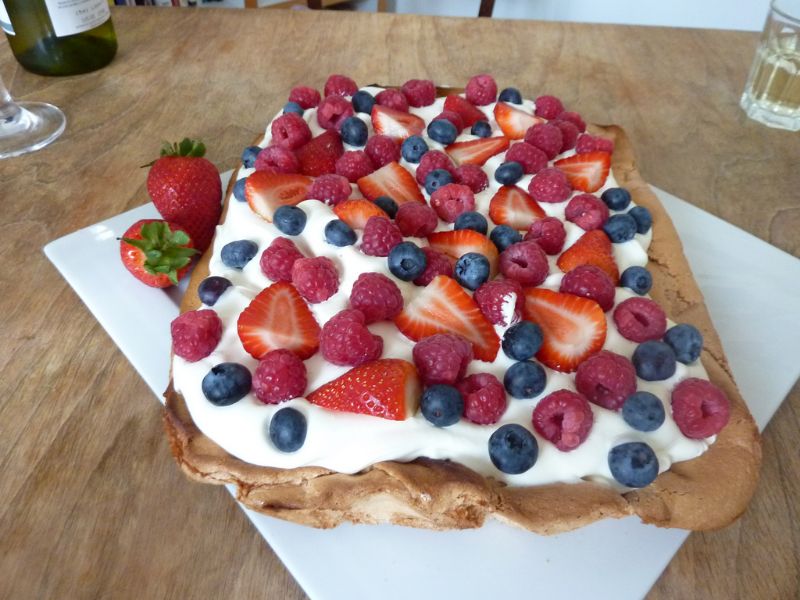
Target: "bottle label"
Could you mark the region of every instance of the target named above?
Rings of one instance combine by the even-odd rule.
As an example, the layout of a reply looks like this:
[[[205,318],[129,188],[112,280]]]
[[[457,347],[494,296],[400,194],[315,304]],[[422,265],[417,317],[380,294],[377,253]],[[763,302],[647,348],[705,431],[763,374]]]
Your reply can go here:
[[[45,0],[54,31],[57,37],[63,37],[84,32],[104,24],[110,17],[110,10],[107,0]]]
[[[10,18],[2,0],[0,0],[0,27],[3,31],[9,35],[15,35],[13,27],[11,24]]]

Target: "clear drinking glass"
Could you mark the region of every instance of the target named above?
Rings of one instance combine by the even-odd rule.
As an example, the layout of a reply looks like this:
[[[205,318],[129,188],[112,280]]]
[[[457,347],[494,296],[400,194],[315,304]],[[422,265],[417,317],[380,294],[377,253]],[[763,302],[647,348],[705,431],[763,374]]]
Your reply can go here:
[[[16,156],[42,148],[58,138],[64,130],[66,123],[66,118],[62,111],[51,104],[39,102],[14,102],[0,76],[0,159]]]
[[[772,0],[760,43],[756,53],[740,103],[749,117],[771,127],[796,131],[800,130],[800,0]]]

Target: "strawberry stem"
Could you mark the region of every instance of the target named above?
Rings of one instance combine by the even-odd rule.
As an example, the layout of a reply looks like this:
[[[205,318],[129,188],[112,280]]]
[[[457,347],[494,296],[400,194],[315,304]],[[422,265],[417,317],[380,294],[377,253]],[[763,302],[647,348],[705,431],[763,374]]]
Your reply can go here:
[[[146,272],[152,275],[165,274],[174,285],[178,283],[177,272],[190,263],[193,256],[199,252],[195,249],[185,246],[191,242],[189,236],[182,230],[171,231],[168,223],[163,221],[155,221],[142,226],[140,231],[141,239],[122,237],[123,241],[141,250],[145,258],[143,265]]]

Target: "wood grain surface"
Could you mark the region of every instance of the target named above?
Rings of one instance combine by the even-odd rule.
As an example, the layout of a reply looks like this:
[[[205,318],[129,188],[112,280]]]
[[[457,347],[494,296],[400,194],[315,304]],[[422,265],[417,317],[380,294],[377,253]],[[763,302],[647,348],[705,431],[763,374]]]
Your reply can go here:
[[[501,85],[517,85],[526,96],[553,93],[591,122],[623,124],[636,148],[645,179],[797,256],[800,245],[800,134],[769,129],[747,119],[737,104],[758,38],[754,33],[324,12],[137,9],[114,9],[120,54],[108,68],[81,77],[43,78],[22,71],[4,41],[0,43],[0,72],[17,98],[52,101],[67,112],[68,129],[58,142],[38,153],[0,162],[0,325],[3,337],[0,355],[0,598],[302,598],[306,596],[223,489],[189,482],[175,466],[162,433],[159,408],[145,384],[41,252],[41,246],[58,237],[146,202],[145,171],[136,168],[154,158],[161,142],[189,135],[203,138],[220,171],[234,167],[241,150],[283,103],[291,86],[303,83],[321,88],[327,73],[346,72],[360,82],[399,82],[422,76],[443,84],[462,85],[474,72],[491,71]],[[738,523],[721,532],[691,535],[651,592],[649,598],[796,598],[800,593],[800,455],[796,449],[800,422],[800,386],[796,386],[765,432],[763,480],[748,512]]]

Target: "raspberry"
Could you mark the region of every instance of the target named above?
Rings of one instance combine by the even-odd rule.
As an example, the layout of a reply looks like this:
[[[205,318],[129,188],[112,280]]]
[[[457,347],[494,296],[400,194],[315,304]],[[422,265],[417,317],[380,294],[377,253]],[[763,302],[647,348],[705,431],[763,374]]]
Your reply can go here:
[[[324,86],[324,95],[327,97],[334,95],[343,96],[352,96],[358,91],[358,87],[354,80],[346,76],[338,74],[331,74],[328,78]]]
[[[317,257],[313,258],[302,258],[296,261],[292,268],[292,283],[303,298],[312,303],[318,303],[326,300],[337,292],[339,285],[339,277],[334,263],[328,257]]]
[[[574,112],[565,111],[558,115],[556,119],[560,121],[566,121],[571,123],[576,126],[576,127],[580,133],[585,132],[586,128],[586,124],[578,113]]]
[[[464,185],[453,183],[445,185],[433,192],[430,198],[430,205],[436,212],[440,218],[449,223],[453,223],[460,214],[474,210],[475,206],[475,202],[474,195],[470,188]]]
[[[446,384],[453,385],[463,377],[469,364],[473,358],[473,352],[471,343],[461,336],[454,334],[434,334],[418,342],[413,349],[413,361],[424,385]]]
[[[593,265],[579,265],[563,276],[560,286],[559,291],[565,293],[588,298],[596,301],[605,313],[614,307],[615,293],[615,284],[603,270]]]
[[[357,366],[380,358],[383,350],[383,341],[381,337],[370,332],[365,323],[364,315],[359,310],[346,309],[333,316],[323,327],[320,334],[320,352],[327,361],[340,366]]]
[[[307,193],[306,198],[319,200],[331,206],[335,206],[341,202],[349,198],[352,191],[351,185],[347,179],[341,175],[331,174],[327,174],[316,178],[312,183]]]
[[[524,141],[543,151],[546,155],[548,159],[554,159],[560,152],[563,141],[561,131],[557,126],[547,123],[539,123],[531,127],[526,131]]]
[[[728,423],[730,410],[729,401],[724,392],[707,380],[695,378],[688,378],[677,384],[671,394],[672,415],[679,429],[686,437],[694,439],[702,439],[718,433]]]
[[[568,390],[562,389],[549,394],[539,401],[532,414],[532,423],[535,431],[555,445],[560,451],[567,452],[573,450],[582,444],[587,438],[593,423],[593,414],[590,404],[582,395]]]
[[[607,409],[616,411],[620,409],[628,397],[636,391],[637,382],[635,369],[628,359],[618,354],[603,350],[591,356],[578,366],[575,377],[576,390],[590,401]]]
[[[614,311],[613,318],[619,332],[626,339],[639,343],[651,340],[658,340],[663,336],[666,330],[666,315],[659,305],[650,299],[637,297],[627,299],[619,304]]]
[[[438,251],[428,247],[421,248],[426,257],[426,265],[425,269],[421,275],[412,281],[416,286],[426,286],[438,275],[445,275],[449,277],[453,277],[453,266],[450,258]]]
[[[564,173],[558,169],[553,167],[548,167],[538,172],[531,181],[528,187],[528,191],[534,199],[540,202],[556,203],[566,200],[571,194],[571,187]]]
[[[508,326],[520,320],[524,303],[524,297],[522,287],[517,281],[511,279],[487,281],[474,292],[473,298],[483,314],[492,324],[504,326]],[[504,311],[504,307],[511,294],[515,294],[514,309],[511,319],[508,323]]]
[[[265,404],[277,404],[303,395],[307,384],[306,368],[302,360],[290,350],[278,349],[269,352],[260,360],[252,379],[252,389],[257,398]]]
[[[535,99],[535,115],[549,120],[557,118],[560,114],[564,112],[564,108],[562,102],[556,97],[549,95],[543,95]]]
[[[364,150],[367,155],[376,169],[381,167],[391,162],[400,160],[400,146],[391,138],[384,135],[374,135],[368,139]]]
[[[321,97],[319,92],[313,88],[305,86],[295,86],[291,91],[288,100],[291,102],[295,102],[300,105],[303,109],[307,109],[315,107],[320,103]]]
[[[455,167],[449,156],[443,152],[438,150],[430,150],[423,155],[416,170],[416,179],[420,186],[424,186],[427,175],[432,171],[436,169],[444,169],[455,177]]]
[[[472,192],[476,194],[488,188],[489,184],[488,177],[481,167],[469,164],[465,164],[456,168],[454,178],[457,183],[465,185],[470,188]]]
[[[466,99],[471,103],[477,106],[484,106],[496,101],[497,94],[497,85],[493,77],[487,74],[480,74],[472,77],[467,84],[465,91]]]
[[[592,194],[588,193],[582,193],[571,198],[565,209],[565,219],[574,223],[586,231],[588,231],[601,228],[609,218],[609,210],[606,204],[601,200]]]
[[[408,112],[409,108],[408,102],[400,90],[392,89],[385,89],[376,95],[375,97],[377,104],[402,112]]]
[[[548,275],[549,267],[545,253],[535,241],[523,241],[510,246],[500,254],[500,270],[506,278],[515,280],[525,287],[536,286],[542,283]]]
[[[512,145],[506,153],[505,160],[510,161],[518,162],[523,168],[524,173],[530,174],[534,174],[547,167],[548,159],[547,155],[540,149],[526,142],[520,142]]]
[[[564,152],[575,147],[576,141],[579,134],[580,133],[578,129],[572,122],[564,120],[554,120],[549,123],[557,127],[561,131],[562,137],[562,143],[560,152]]]
[[[462,131],[464,128],[464,123],[463,119],[460,114],[454,111],[450,110],[444,110],[432,119],[432,121],[441,120],[446,120],[453,124],[458,132]]]
[[[560,253],[564,245],[566,237],[566,232],[563,224],[560,219],[553,217],[544,217],[533,222],[530,227],[524,238],[525,241],[533,240],[537,242],[547,255],[556,255]]]
[[[257,156],[254,165],[256,171],[266,170],[275,173],[284,173],[291,174],[300,172],[300,163],[293,151],[283,146],[275,145],[262,149]]]
[[[325,98],[318,107],[316,115],[318,123],[321,127],[327,130],[338,130],[346,119],[354,114],[352,104],[341,96],[337,95],[332,95]]]
[[[260,258],[260,267],[263,273],[271,280],[275,282],[280,281],[292,282],[292,269],[296,260],[304,258],[303,254],[298,250],[293,241],[283,237],[278,237],[265,249]]]
[[[402,311],[404,302],[401,292],[395,283],[388,277],[379,273],[362,273],[353,284],[350,299],[350,304],[352,308],[362,312],[367,324],[379,321],[392,320]]]
[[[464,403],[464,416],[473,423],[485,425],[496,423],[505,411],[507,404],[507,397],[502,383],[493,375],[485,373],[471,375],[460,382],[456,386],[461,393]]]
[[[402,85],[401,90],[410,106],[417,107],[422,107],[431,105],[435,100],[435,86],[432,80],[427,80],[413,79],[406,82]]]
[[[370,174],[375,170],[371,160],[367,154],[362,150],[344,152],[335,162],[336,174],[346,177],[350,182],[354,183],[360,178]]]
[[[406,202],[399,207],[395,218],[395,222],[400,231],[404,236],[419,237],[425,237],[434,231],[438,224],[438,218],[436,212],[429,206],[420,202]]]
[[[362,238],[361,249],[363,253],[372,256],[377,256],[386,257],[392,249],[403,241],[403,237],[398,227],[387,218],[378,216],[374,216],[369,218],[365,226]]]
[[[578,137],[575,148],[577,154],[588,153],[588,152],[601,151],[609,153],[613,153],[614,147],[613,141],[596,136],[592,136],[585,133]]]
[[[288,113],[282,115],[274,120],[271,126],[272,144],[285,147],[291,150],[295,150],[306,144],[312,137],[310,129],[308,125],[302,117],[295,113]]]
[[[183,313],[171,322],[172,349],[176,355],[190,362],[195,362],[211,354],[219,342],[222,334],[222,323],[215,311],[208,309],[203,309]]]

